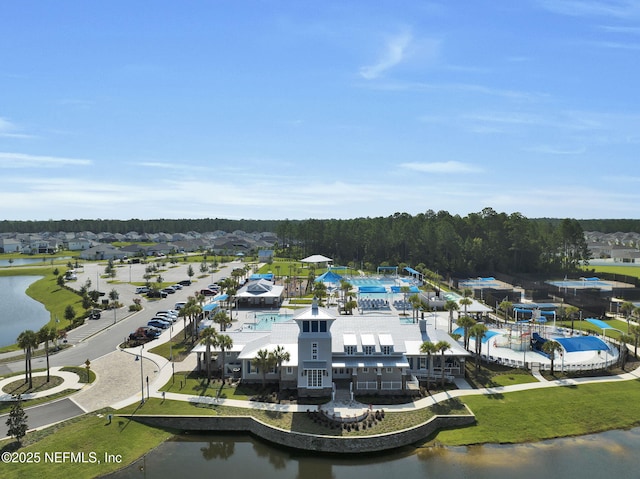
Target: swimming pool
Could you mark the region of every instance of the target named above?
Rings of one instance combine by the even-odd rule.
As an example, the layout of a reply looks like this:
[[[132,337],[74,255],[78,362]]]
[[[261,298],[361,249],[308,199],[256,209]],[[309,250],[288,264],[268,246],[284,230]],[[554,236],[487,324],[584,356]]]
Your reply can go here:
[[[246,323],[244,328],[259,331],[266,331],[271,330],[271,326],[276,323],[286,322],[293,318],[293,313],[255,313],[253,322]]]

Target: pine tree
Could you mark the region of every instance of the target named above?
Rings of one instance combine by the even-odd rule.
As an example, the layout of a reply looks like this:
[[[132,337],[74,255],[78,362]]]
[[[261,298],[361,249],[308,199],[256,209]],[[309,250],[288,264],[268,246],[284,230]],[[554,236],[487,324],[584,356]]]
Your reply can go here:
[[[8,427],[8,434],[16,439],[19,445],[22,439],[26,434],[28,428],[27,423],[28,416],[26,415],[22,406],[22,401],[19,395],[13,404],[6,423]]]

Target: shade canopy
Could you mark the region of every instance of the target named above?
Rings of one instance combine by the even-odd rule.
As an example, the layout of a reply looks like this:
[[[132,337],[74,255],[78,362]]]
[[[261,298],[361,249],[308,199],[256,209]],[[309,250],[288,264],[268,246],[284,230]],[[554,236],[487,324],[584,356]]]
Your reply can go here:
[[[332,259],[322,255],[316,254],[318,255],[312,255],[300,260],[301,262],[308,263],[325,263],[334,261]]]

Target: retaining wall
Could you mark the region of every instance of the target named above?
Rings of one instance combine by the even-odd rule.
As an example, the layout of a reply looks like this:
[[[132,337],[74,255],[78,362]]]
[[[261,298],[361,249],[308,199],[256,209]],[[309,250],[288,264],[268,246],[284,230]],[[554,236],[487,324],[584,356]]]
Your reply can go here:
[[[348,437],[332,436],[323,436],[287,431],[266,424],[254,418],[246,416],[162,416],[140,415],[120,415],[150,426],[184,431],[219,432],[246,432],[270,442],[291,448],[317,452],[346,454],[383,451],[410,445],[422,441],[437,430],[474,424],[476,418],[470,411],[468,415],[435,416],[428,421],[413,428],[391,433],[367,436]]]

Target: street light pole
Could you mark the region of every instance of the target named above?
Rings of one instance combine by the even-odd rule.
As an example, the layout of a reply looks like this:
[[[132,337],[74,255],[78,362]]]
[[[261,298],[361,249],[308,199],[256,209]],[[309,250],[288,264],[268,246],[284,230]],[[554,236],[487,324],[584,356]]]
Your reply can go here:
[[[142,398],[141,400],[141,404],[144,404],[144,385],[143,364],[143,352],[144,344],[141,345],[141,346],[139,359],[140,357],[140,364],[141,384],[141,394]]]

